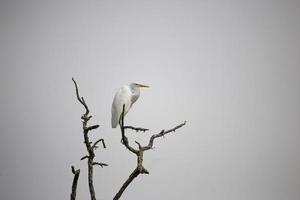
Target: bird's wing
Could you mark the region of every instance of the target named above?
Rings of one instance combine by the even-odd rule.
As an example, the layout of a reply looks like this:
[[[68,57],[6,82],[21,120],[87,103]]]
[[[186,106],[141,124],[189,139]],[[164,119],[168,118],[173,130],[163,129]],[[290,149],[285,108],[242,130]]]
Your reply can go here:
[[[124,112],[125,116],[129,110],[131,106],[131,100],[132,94],[128,86],[124,86],[120,88],[115,95],[114,98],[111,111],[112,114],[111,123],[112,128],[116,128],[119,122],[120,117],[122,113],[124,103],[125,105],[125,114]]]

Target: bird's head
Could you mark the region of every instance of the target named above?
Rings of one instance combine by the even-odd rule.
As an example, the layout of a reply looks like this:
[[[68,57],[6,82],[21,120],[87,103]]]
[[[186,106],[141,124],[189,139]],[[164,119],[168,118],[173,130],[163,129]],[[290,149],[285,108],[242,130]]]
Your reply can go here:
[[[132,95],[132,100],[133,104],[139,97],[140,95],[140,88],[148,88],[149,86],[137,83],[131,83],[129,86],[131,91],[132,91],[133,97]]]

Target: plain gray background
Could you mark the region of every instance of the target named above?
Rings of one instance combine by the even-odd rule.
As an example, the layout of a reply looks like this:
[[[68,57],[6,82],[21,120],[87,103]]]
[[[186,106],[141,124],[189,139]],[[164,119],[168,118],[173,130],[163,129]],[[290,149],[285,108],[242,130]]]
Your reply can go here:
[[[151,132],[147,134],[128,133],[131,140],[147,141],[151,133],[156,133],[164,128],[171,128],[187,119],[188,125],[173,134],[157,140],[154,151],[147,152],[145,156],[145,167],[150,171],[150,175],[140,175],[125,192],[123,199],[152,199],[261,200],[298,200],[300,196],[300,65],[300,2],[283,0],[223,1],[145,1],[90,1],[26,1],[2,0],[0,4],[0,49],[1,128],[0,149],[0,200],[39,200],[68,199],[71,189],[72,174],[70,168],[71,164],[81,169],[78,191],[78,199],[89,199],[86,171],[86,162],[78,160],[85,154],[80,118],[83,110],[76,100],[71,76],[75,77],[93,115],[92,123],[100,123],[101,128],[94,132],[94,139],[104,137],[109,148],[97,150],[96,160],[109,163],[109,167],[95,169],[95,186],[97,199],[111,199],[136,165],[136,158],[121,145],[119,129],[110,129],[110,109],[114,93],[121,85],[133,82],[148,84],[151,88],[143,90],[140,98],[126,117],[127,124],[150,128]]]

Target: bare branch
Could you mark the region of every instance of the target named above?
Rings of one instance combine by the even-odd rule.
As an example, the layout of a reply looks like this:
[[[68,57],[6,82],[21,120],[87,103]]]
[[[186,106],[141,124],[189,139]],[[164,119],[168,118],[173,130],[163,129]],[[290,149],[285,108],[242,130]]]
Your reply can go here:
[[[108,166],[109,165],[105,163],[93,162],[93,165],[98,165],[103,168],[104,166]]]
[[[75,170],[74,166],[71,166],[72,170],[72,172],[74,175],[72,186],[72,191],[70,197],[71,200],[75,200],[76,198],[76,194],[78,181],[80,173],[80,169],[76,170]]]
[[[121,187],[117,194],[114,196],[113,200],[118,200],[122,195],[125,190],[129,185],[140,173],[140,172],[137,167],[130,175],[123,185]]]
[[[85,155],[87,156],[83,156],[80,160],[83,160],[88,158],[90,156]]]
[[[140,143],[136,141],[135,142],[138,146],[140,150],[142,147]]]
[[[121,116],[120,123],[120,127],[122,135],[122,142],[125,147],[130,151],[135,154],[139,153],[137,152],[139,151],[130,146],[127,138],[125,135],[124,122],[124,117],[125,107],[125,103],[123,106],[123,110]]]
[[[85,128],[86,131],[90,131],[98,128],[100,126],[98,125],[95,125],[91,126]]]
[[[171,132],[175,132],[178,129],[184,126],[185,124],[186,126],[186,121],[184,121],[184,122],[173,128],[168,130],[167,131],[163,130],[159,133],[151,136],[151,137],[147,146],[143,147],[144,150],[148,150],[152,148],[153,148],[154,139],[159,138],[157,137],[162,137],[167,134]]]
[[[141,131],[139,132],[145,132],[149,130],[150,129],[141,128],[139,127],[127,126],[122,127],[125,129],[131,129],[136,131],[137,132]]]
[[[80,99],[80,97],[77,84],[75,80],[74,79],[73,77],[72,80],[74,83],[76,91],[76,95],[79,102],[85,107],[86,111],[85,115],[88,115],[89,113],[89,109],[84,100],[82,96]]]
[[[100,139],[98,140],[94,143],[92,147],[93,149],[97,148],[97,144],[100,142],[102,142],[103,148],[107,148],[106,147],[104,140],[105,139]]]

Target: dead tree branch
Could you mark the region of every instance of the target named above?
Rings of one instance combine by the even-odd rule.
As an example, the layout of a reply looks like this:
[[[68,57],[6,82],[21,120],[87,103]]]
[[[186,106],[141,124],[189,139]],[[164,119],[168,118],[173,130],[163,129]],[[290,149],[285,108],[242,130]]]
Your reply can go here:
[[[149,130],[150,129],[141,128],[139,127],[127,126],[122,127],[125,129],[131,129],[136,131],[137,132],[142,131],[140,132],[145,132]]]
[[[96,146],[98,142],[102,141],[103,146],[104,148],[106,147],[104,141],[104,139],[101,139],[94,143],[90,141],[89,136],[89,131],[96,129],[100,126],[96,125],[88,126],[88,121],[93,117],[88,113],[90,112],[88,107],[83,97],[80,97],[78,87],[76,82],[73,77],[72,80],[74,83],[76,91],[76,96],[78,101],[83,105],[85,109],[85,113],[81,116],[82,122],[82,126],[84,138],[84,143],[85,143],[88,154],[88,155],[82,157],[81,160],[88,159],[88,181],[91,200],[96,200],[95,192],[93,182],[93,166],[98,162],[94,162],[95,155],[94,150],[97,146]],[[105,166],[109,166],[107,164],[103,163],[99,163],[101,167]]]
[[[71,200],[75,200],[76,198],[77,185],[80,173],[80,169],[76,170],[75,170],[74,166],[70,167],[72,168],[72,172],[74,175],[72,186],[72,191],[70,197]]]
[[[104,140],[105,139],[101,139],[97,140],[93,145],[92,148],[96,149],[97,148],[98,148],[97,144],[100,142],[102,142],[103,148],[107,148],[106,147]]]
[[[104,166],[108,166],[108,164],[104,163],[94,162],[93,165],[98,165],[103,168]]]
[[[144,151],[146,151],[153,148],[153,144],[155,139],[163,136],[169,133],[174,132],[178,129],[186,125],[186,121],[173,128],[166,131],[164,130],[157,134],[152,135],[150,138],[148,145],[144,146],[142,146],[139,142],[135,141],[135,142],[138,146],[138,149],[133,148],[129,143],[128,139],[125,134],[125,129],[129,128],[138,131],[148,130],[149,129],[137,128],[129,126],[124,126],[124,115],[125,105],[123,105],[123,111],[121,115],[120,123],[120,127],[122,136],[122,143],[126,148],[137,156],[137,166],[124,183],[121,187],[120,189],[114,197],[113,200],[118,200],[122,195],[125,190],[134,179],[140,174],[149,174],[148,170],[144,168],[143,163],[143,159]]]

